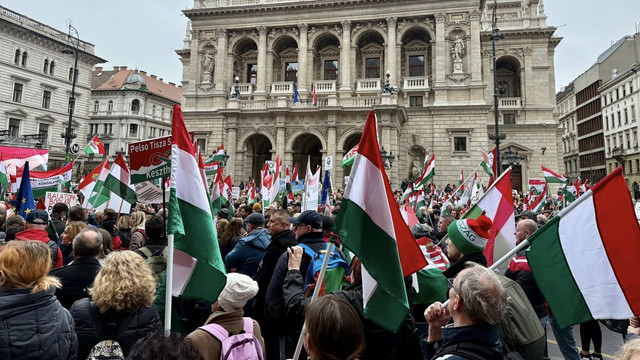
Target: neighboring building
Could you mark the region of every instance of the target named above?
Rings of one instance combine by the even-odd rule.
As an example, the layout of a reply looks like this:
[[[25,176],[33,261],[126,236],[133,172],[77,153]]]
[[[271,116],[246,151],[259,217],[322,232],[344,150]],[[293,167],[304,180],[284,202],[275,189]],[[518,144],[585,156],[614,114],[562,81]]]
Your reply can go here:
[[[562,133],[558,149],[562,152],[564,168],[561,170],[571,181],[580,176],[580,166],[578,152],[578,146],[576,126],[576,95],[574,91],[573,83],[562,88],[556,96],[557,110],[560,114],[559,123]]]
[[[399,188],[401,180],[417,175],[428,150],[438,158],[436,183],[456,182],[462,168],[468,174],[482,162],[480,147],[494,148],[488,134],[494,133],[492,52],[490,39],[492,2],[469,0],[430,2],[410,0],[367,1],[273,0],[195,0],[193,9],[183,11],[190,20],[183,49],[177,51],[183,63],[183,111],[187,125],[198,141],[211,154],[222,142],[231,157],[225,169],[239,182],[250,176],[257,177],[264,161],[280,156],[290,168],[296,161],[303,170],[309,156],[313,166],[322,164],[322,157],[332,156],[337,163],[358,142],[368,112],[374,108],[378,117],[381,146],[395,157],[389,175],[393,188]],[[513,166],[513,187],[522,191],[529,177],[541,177],[541,165],[559,169],[557,140],[560,135],[555,104],[554,50],[561,39],[553,36],[556,28],[547,25],[542,1],[499,0],[497,9],[498,26],[504,37],[497,45],[500,132],[507,135],[501,146],[502,152],[510,148],[523,156],[522,164]],[[350,169],[333,168],[334,185],[341,188]],[[381,94],[387,80],[398,94]],[[292,102],[296,91],[300,101]],[[237,91],[240,99],[230,98]],[[313,103],[314,88],[318,104]]]
[[[56,168],[63,164],[65,157],[65,141],[61,136],[67,129],[69,118],[69,100],[71,96],[74,56],[61,53],[69,43],[68,32],[59,31],[35,20],[0,6],[0,85],[0,144],[7,146],[38,147],[49,149],[49,168]],[[91,88],[90,74],[93,65],[107,61],[94,54],[94,45],[80,40],[79,47],[78,72],[75,93],[76,103],[71,127],[77,136],[75,141],[82,146],[87,133],[88,110]],[[75,45],[75,36],[72,41]]]
[[[147,75],[146,71],[130,70],[126,66],[115,67],[111,70],[104,70],[101,66],[93,69],[91,78],[92,90],[91,94],[89,130],[84,140],[88,141],[96,134],[104,145],[108,155],[113,156],[120,151],[128,154],[128,143],[169,135],[171,130],[172,108],[174,104],[180,104],[181,96],[181,86],[176,87],[175,83],[166,83],[155,75]]]
[[[630,68],[617,70],[612,74],[611,79],[607,81],[599,88],[603,110],[604,132],[606,151],[606,168],[609,173],[619,165],[623,167],[625,177],[630,191],[634,199],[640,199],[640,152],[638,135],[639,127],[638,120],[640,116],[639,109],[640,105],[640,77],[637,73],[640,69],[640,62],[636,62]]]

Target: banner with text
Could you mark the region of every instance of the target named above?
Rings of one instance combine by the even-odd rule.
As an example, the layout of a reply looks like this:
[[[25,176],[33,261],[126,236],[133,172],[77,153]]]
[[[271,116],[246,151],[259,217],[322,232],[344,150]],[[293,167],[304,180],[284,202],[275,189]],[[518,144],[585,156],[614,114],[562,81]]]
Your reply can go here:
[[[55,192],[46,192],[44,199],[46,208],[48,213],[51,213],[53,206],[58,203],[62,203],[66,204],[70,208],[78,204],[77,195],[73,193]]]
[[[129,143],[129,162],[131,181],[134,184],[156,179],[170,176],[171,168],[171,135],[167,136],[133,143]],[[191,140],[193,141],[193,133],[190,131]]]

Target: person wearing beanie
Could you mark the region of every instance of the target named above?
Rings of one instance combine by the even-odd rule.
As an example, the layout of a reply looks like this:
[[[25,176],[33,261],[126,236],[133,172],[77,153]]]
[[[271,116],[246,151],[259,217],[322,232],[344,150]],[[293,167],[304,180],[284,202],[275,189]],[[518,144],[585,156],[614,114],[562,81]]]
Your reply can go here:
[[[484,248],[487,244],[489,236],[489,231],[492,225],[492,220],[483,213],[476,219],[461,219],[453,221],[447,229],[448,238],[447,243],[447,255],[452,264],[443,274],[448,278],[455,278],[457,274],[465,268],[467,262],[472,262],[477,263],[483,266],[487,266],[487,260],[483,253]]]
[[[225,286],[219,295],[217,300],[212,306],[212,314],[207,320],[204,325],[215,324],[219,325],[229,332],[230,336],[239,334],[243,329],[244,319],[244,313],[242,309],[248,301],[254,297],[258,291],[258,285],[256,281],[245,275],[237,273],[228,273]],[[221,358],[221,342],[215,337],[205,330],[199,328],[187,335],[187,340],[191,341],[199,351],[199,359],[204,360]],[[253,334],[260,342],[264,358],[264,350],[265,346],[259,324],[253,319]]]

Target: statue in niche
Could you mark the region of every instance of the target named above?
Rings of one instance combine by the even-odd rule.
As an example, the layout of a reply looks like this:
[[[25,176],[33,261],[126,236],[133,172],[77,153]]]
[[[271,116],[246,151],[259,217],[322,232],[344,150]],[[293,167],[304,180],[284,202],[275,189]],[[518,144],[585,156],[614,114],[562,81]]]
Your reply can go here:
[[[529,16],[530,11],[529,0],[522,0],[521,7],[521,9],[522,17],[526,17]]]
[[[413,163],[410,176],[410,181],[415,182],[422,174],[422,165],[421,161],[414,157]]]
[[[458,37],[453,43],[451,51],[451,54],[454,62],[461,62],[465,51],[465,46],[464,41],[462,38]]]
[[[214,60],[213,56],[209,50],[207,50],[201,62],[203,71],[202,80],[203,83],[210,83],[212,79],[212,76],[214,68]]]

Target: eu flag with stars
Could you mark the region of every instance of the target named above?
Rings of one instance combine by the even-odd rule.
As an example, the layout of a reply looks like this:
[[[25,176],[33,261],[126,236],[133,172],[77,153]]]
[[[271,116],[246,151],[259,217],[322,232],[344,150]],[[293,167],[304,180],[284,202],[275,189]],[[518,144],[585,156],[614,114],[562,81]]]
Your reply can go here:
[[[16,202],[17,213],[25,219],[30,212],[35,209],[34,199],[30,182],[29,169],[29,162],[27,161],[24,166],[23,176],[22,177],[20,186],[17,197],[17,204]]]

